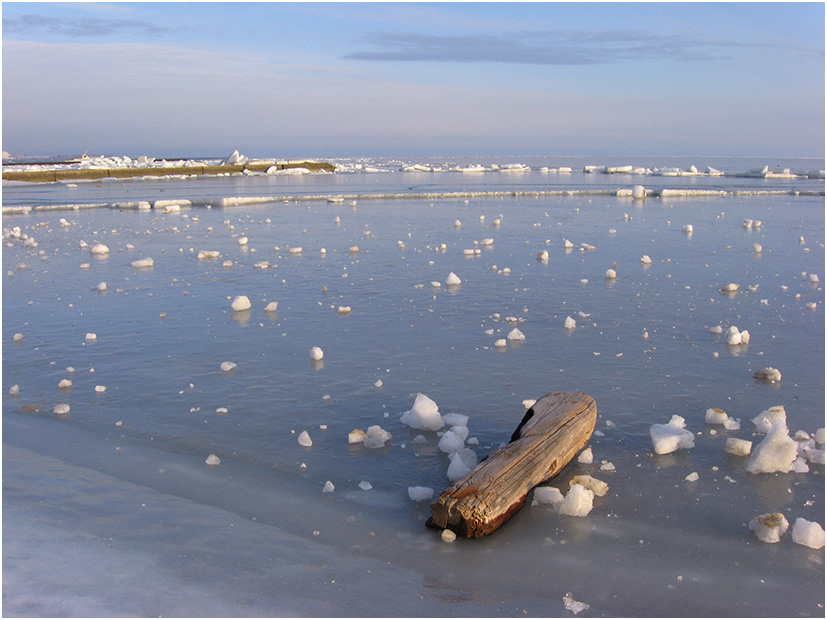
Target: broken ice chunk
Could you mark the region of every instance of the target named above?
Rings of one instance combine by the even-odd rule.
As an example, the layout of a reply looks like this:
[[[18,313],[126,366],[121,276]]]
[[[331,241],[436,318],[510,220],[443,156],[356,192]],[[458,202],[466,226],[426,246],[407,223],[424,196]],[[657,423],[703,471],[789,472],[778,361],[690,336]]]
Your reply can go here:
[[[708,424],[722,424],[728,419],[728,415],[722,409],[715,407],[717,408],[711,408],[706,410],[705,417],[705,422]]]
[[[68,414],[70,410],[70,405],[62,403],[55,406],[53,412],[57,415],[63,415]]]
[[[348,434],[348,443],[353,444],[362,443],[367,436],[367,435],[363,430],[355,429]]]
[[[578,475],[573,477],[570,482],[570,487],[576,484],[578,484],[593,492],[595,496],[605,496],[609,488],[608,484],[589,475],[582,474],[584,475]]]
[[[416,486],[412,487],[408,487],[408,494],[409,498],[413,501],[429,501],[433,496],[434,492],[432,488],[420,486]]]
[[[640,260],[641,264],[647,265],[652,263],[652,259],[647,255],[643,255]]]
[[[525,341],[525,336],[522,331],[515,327],[515,328],[511,330],[507,336],[507,339],[511,341]]]
[[[685,477],[685,480],[689,482],[695,482],[699,480],[699,476],[697,472],[693,472],[691,473]]]
[[[737,456],[746,456],[750,454],[752,447],[752,442],[747,440],[736,438],[727,438],[725,445],[725,451],[729,454]]]
[[[797,457],[798,445],[793,439],[789,437],[789,432],[784,421],[774,423],[764,439],[755,449],[746,467],[747,471],[754,474],[779,472],[786,473],[792,470],[792,464]]]
[[[576,321],[571,316],[567,316],[564,323],[564,328],[567,330],[574,330],[576,327]]]
[[[213,454],[210,454],[205,461],[207,465],[212,466],[216,466],[220,465],[220,459],[217,455]]]
[[[447,413],[442,416],[444,423],[451,426],[467,426],[469,416],[464,414],[454,413]]]
[[[585,603],[576,601],[570,597],[570,593],[569,593],[563,597],[563,601],[566,609],[573,612],[576,615],[583,611],[588,609],[590,605]],[[645,197],[645,191],[644,194]]]
[[[264,311],[267,312],[276,312],[278,307],[278,302],[276,301],[271,301],[265,306]]]
[[[589,446],[582,451],[578,457],[577,462],[583,464],[589,464],[593,463],[593,454],[591,446]]]
[[[449,286],[457,286],[461,284],[461,280],[453,271],[449,273],[446,279],[445,284]]]
[[[441,532],[441,538],[444,542],[451,543],[455,541],[457,537],[455,533],[452,530],[446,529]]]
[[[558,488],[550,486],[541,486],[534,489],[534,500],[539,504],[551,504],[556,509],[564,499],[562,492]]]
[[[385,443],[391,439],[392,437],[391,433],[383,429],[378,425],[374,425],[367,428],[366,437],[365,435],[363,442],[366,448],[371,448],[371,449],[384,447]]]
[[[448,468],[447,475],[448,479],[452,482],[459,480],[467,475],[477,465],[477,456],[472,450],[466,448],[450,454],[450,464]]]
[[[109,248],[105,244],[99,243],[92,246],[89,252],[94,255],[101,255],[109,253]]]
[[[153,267],[154,263],[153,259],[149,257],[144,258],[131,262],[132,266],[136,268],[146,268]]]
[[[325,493],[330,493],[334,492],[335,488],[334,484],[331,481],[327,480],[322,490],[324,494]]]
[[[812,522],[799,517],[794,523],[792,533],[793,542],[815,549],[819,549],[825,546],[825,533],[823,528],[816,522]]]
[[[301,446],[306,447],[311,447],[313,443],[307,431],[305,430],[300,433],[298,437],[298,442]]]
[[[319,347],[315,346],[310,349],[310,356],[312,360],[317,361],[323,359],[324,355],[323,350]]]
[[[239,295],[234,298],[231,303],[231,306],[234,311],[242,311],[250,309],[251,303],[248,297],[243,295]]]
[[[580,484],[573,484],[558,508],[558,513],[562,515],[575,516],[586,516],[593,509],[593,504],[594,492],[586,488]]]
[[[435,431],[441,429],[445,424],[443,418],[439,413],[437,404],[427,396],[418,392],[412,408],[402,414],[401,419],[402,423],[414,429]]]
[[[667,454],[675,451],[679,449],[688,449],[694,447],[694,436],[692,432],[684,429],[685,425],[684,419],[674,414],[668,424],[653,424],[650,428],[650,435],[653,445],[654,450],[656,454]]]
[[[774,406],[762,412],[752,420],[756,427],[756,432],[766,434],[776,422],[782,421],[786,424],[786,412],[783,405]]]
[[[371,490],[373,488],[371,483],[367,481],[363,480],[358,484],[359,488],[365,491]]]
[[[438,444],[438,448],[443,452],[450,454],[462,450],[465,446],[464,438],[451,429],[443,434]]]
[[[237,367],[237,364],[233,362],[229,361],[225,361],[221,363],[220,367],[223,373],[224,372],[228,372],[232,370]]]
[[[783,514],[777,512],[764,514],[755,517],[750,521],[748,526],[762,542],[769,543],[778,543],[783,535],[789,527],[789,523]]]
[[[781,374],[779,370],[775,368],[771,367],[767,367],[755,373],[755,378],[760,381],[768,382],[773,383],[781,381]]]

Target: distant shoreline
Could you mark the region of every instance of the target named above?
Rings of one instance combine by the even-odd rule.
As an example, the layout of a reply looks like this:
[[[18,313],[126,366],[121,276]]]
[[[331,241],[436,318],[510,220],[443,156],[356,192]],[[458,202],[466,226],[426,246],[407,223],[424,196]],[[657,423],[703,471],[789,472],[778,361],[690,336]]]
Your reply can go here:
[[[335,166],[329,162],[306,161],[277,162],[273,161],[256,161],[242,164],[226,165],[160,166],[153,166],[69,169],[51,168],[35,170],[14,170],[19,164],[3,164],[2,180],[32,182],[52,182],[76,180],[92,180],[108,178],[129,178],[149,176],[161,177],[183,175],[192,176],[242,173],[246,171],[260,173],[273,169],[282,170],[303,168],[313,172],[334,172]]]

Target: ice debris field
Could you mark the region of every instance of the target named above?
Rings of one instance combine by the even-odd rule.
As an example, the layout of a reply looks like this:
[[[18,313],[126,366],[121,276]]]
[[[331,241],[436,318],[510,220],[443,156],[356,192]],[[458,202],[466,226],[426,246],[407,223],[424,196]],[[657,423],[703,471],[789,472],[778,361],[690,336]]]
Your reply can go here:
[[[4,183],[3,266],[4,613],[27,615],[621,615],[824,615],[824,175],[671,174],[662,167],[622,170],[474,164],[481,174],[450,175],[451,166],[409,171],[399,163],[349,162],[351,172],[394,169],[386,174],[303,175],[300,180],[257,176],[37,185]],[[534,489],[523,509],[490,537],[472,541],[424,528],[432,500],[507,440],[533,400],[552,390],[586,392],[597,401],[598,423],[590,442],[556,478]],[[91,558],[107,569],[69,578],[58,567]],[[114,578],[139,549],[133,587]],[[685,183],[644,188],[633,175]],[[551,175],[577,177],[564,188],[543,187]],[[76,600],[61,595],[75,578]],[[100,583],[119,596],[94,595]],[[590,185],[597,174],[614,188]]]

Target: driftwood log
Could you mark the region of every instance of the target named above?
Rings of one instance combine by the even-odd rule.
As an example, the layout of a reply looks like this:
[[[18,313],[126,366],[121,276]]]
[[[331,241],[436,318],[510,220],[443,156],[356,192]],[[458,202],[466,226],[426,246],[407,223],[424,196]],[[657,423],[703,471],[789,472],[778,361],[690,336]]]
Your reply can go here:
[[[528,410],[513,435],[509,444],[494,451],[465,477],[448,487],[432,505],[428,526],[440,529],[450,529],[458,535],[471,538],[484,536],[496,530],[522,507],[530,490],[537,485],[555,476],[588,442],[595,427],[597,410],[595,401],[588,394],[559,392],[544,395]]]

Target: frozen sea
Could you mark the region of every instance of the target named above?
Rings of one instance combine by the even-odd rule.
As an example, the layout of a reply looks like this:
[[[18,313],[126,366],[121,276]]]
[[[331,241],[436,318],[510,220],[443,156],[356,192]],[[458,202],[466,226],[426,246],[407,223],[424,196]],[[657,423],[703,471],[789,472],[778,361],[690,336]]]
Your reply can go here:
[[[629,160],[545,158],[429,161],[339,160],[343,173],[288,176],[258,175],[3,185],[3,616],[572,616],[564,596],[589,605],[579,616],[824,616],[824,550],[794,544],[788,532],[777,545],[760,542],[746,526],[754,516],[774,511],[824,524],[824,466],[810,462],[807,473],[752,474],[723,448],[728,436],[761,442],[751,419],[772,406],[785,405],[789,430],[813,433],[825,425],[825,203],[823,174],[782,179],[730,174],[759,169],[824,170],[824,160]],[[442,413],[464,413],[478,459],[508,440],[525,412],[523,401],[556,391],[587,392],[598,403],[593,464],[570,463],[550,484],[565,491],[572,476],[587,472],[610,486],[586,517],[560,516],[549,505],[527,505],[491,537],[447,543],[425,526],[430,503],[410,501],[407,487],[446,488],[448,457],[437,449],[438,433],[409,429],[399,419],[420,392],[434,400]],[[680,414],[696,437],[693,449],[655,456],[648,427]],[[724,176],[583,173],[587,164],[722,170]],[[348,444],[348,432],[376,424],[393,435],[382,449]],[[704,423],[705,411],[715,406],[741,421],[740,431]],[[750,344],[733,346],[710,328],[749,330]],[[759,383],[753,374],[769,366],[781,371],[780,383]],[[181,210],[137,209],[127,203],[182,204]],[[494,346],[517,326],[526,340]],[[231,300],[247,295],[251,309],[234,313]],[[645,200],[631,199],[635,184],[651,191]],[[483,166],[480,172],[449,172],[451,166]],[[440,172],[402,172],[414,163]],[[462,280],[458,287],[444,285],[451,271]],[[149,269],[131,265],[144,257],[154,259]],[[109,247],[108,255],[89,252],[99,242]],[[324,359],[311,360],[310,348],[322,347]],[[313,446],[298,444],[306,430]]]

